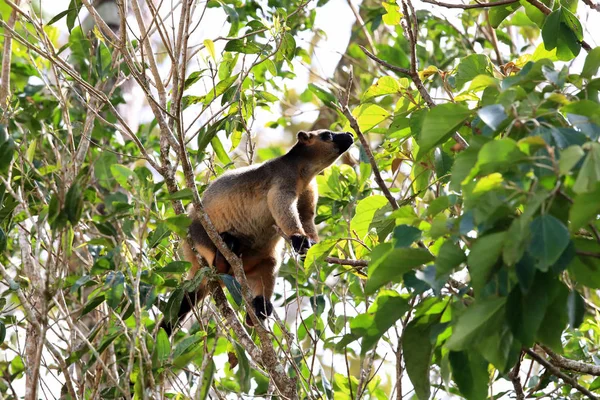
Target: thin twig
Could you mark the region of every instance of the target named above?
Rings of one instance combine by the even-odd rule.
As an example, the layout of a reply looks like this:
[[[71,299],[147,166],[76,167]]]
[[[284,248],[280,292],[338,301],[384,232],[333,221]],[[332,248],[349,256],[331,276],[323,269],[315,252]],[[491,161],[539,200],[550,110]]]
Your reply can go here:
[[[349,121],[350,125],[355,132],[361,143],[370,162],[375,180],[378,185],[394,210],[398,209],[398,205],[396,200],[392,195],[382,178],[379,169],[372,152],[370,146],[360,128],[356,119],[352,114],[348,106],[348,95],[341,101],[341,111]],[[346,89],[346,93],[350,93],[353,80],[352,70],[350,70],[350,75],[347,88]]]
[[[377,63],[393,71],[406,75],[412,79],[419,92],[429,107],[431,108],[436,106],[436,103],[434,102],[426,88],[424,87],[423,83],[418,74],[418,72],[414,73],[410,70],[393,65],[379,58],[370,52],[365,48],[363,46],[359,46],[367,56]],[[460,144],[462,148],[467,148],[468,144],[464,138],[456,131],[452,136],[455,141]]]

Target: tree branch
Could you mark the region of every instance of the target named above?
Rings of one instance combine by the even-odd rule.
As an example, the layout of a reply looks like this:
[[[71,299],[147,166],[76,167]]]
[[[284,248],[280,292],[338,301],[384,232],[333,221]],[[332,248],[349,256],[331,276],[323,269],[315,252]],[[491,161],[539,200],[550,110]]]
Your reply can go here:
[[[553,12],[552,11],[552,10],[539,0],[525,0],[528,2],[532,5],[539,9],[539,10],[547,16],[548,15]],[[581,43],[582,48],[588,52],[592,49],[590,45],[588,43],[583,40],[579,41],[580,45]]]
[[[413,71],[393,65],[379,58],[367,50],[364,46],[360,46],[363,52],[370,58],[377,63],[391,70],[407,76],[412,80],[422,97],[430,108],[435,107],[436,103],[434,102],[419,76],[418,71]],[[462,136],[457,131],[453,135],[453,139],[464,148],[468,147],[468,144]]]
[[[531,349],[524,349],[523,351],[528,354],[531,358],[543,366],[547,370],[555,376],[561,379],[568,384],[585,395],[592,400],[597,400],[597,397],[587,389],[577,383],[576,379],[573,378],[565,374],[557,367],[550,362],[539,355],[535,351]]]
[[[579,361],[566,358],[554,352],[548,347],[543,345],[539,345],[548,355],[551,359],[552,363],[558,367],[585,374],[596,376],[600,376],[600,366],[586,363]]]
[[[2,65],[0,79],[0,110],[4,111],[7,110],[10,98],[10,74],[11,66],[12,44],[12,36],[11,31],[16,24],[17,12],[16,8],[13,8],[7,24],[10,29],[5,32],[5,36],[2,60]],[[15,0],[16,5],[20,4],[20,0]]]
[[[360,141],[370,162],[375,180],[377,184],[382,191],[394,210],[398,209],[398,205],[396,200],[392,195],[382,178],[379,169],[372,152],[370,146],[360,128],[356,119],[352,114],[348,106],[348,101],[349,95],[345,95],[341,102],[341,112],[345,115]],[[353,76],[352,69],[350,69],[350,76],[347,88],[345,93],[349,94],[350,92],[353,81]]]
[[[520,2],[518,0],[502,0],[495,2],[486,3],[466,4],[454,4],[442,2],[435,0],[422,0],[423,2],[447,8],[454,9],[461,9],[465,10],[470,9],[478,9],[487,8],[506,5]]]
[[[515,390],[517,400],[524,400],[525,396],[522,385],[520,381],[520,376],[519,378],[521,363],[521,358],[522,354],[521,354],[516,364],[509,374],[509,377],[512,383]]]

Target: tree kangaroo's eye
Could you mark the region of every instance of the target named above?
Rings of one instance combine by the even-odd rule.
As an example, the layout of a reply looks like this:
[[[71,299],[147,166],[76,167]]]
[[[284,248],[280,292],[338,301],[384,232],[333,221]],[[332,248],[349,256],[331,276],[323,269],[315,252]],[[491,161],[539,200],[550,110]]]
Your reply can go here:
[[[324,132],[320,134],[321,139],[324,141],[332,141],[333,139],[332,133],[330,132]]]

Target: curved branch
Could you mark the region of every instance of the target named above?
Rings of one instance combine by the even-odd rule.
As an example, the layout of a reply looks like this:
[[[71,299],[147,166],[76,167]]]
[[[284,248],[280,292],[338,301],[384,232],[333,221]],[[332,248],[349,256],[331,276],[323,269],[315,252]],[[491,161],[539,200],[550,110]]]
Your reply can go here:
[[[582,393],[592,400],[597,400],[597,397],[587,389],[582,386],[573,378],[565,374],[556,366],[536,353],[533,349],[524,349],[523,351],[527,354],[534,360],[540,364],[553,375],[563,380],[563,381]]]
[[[579,361],[566,358],[554,352],[548,347],[543,345],[539,345],[548,355],[551,359],[552,363],[558,367],[569,370],[585,374],[596,376],[600,376],[600,366],[586,363]]]
[[[378,167],[370,147],[360,128],[356,119],[352,114],[348,106],[348,98],[346,95],[341,101],[341,105],[340,110],[348,120],[352,128],[356,133],[363,147],[371,165],[373,174],[376,182],[382,191],[392,207],[395,210],[399,208],[397,201],[392,195],[382,178]],[[350,93],[350,89],[352,85],[353,76],[351,72],[346,93]]]
[[[518,0],[503,0],[495,2],[486,3],[466,4],[454,4],[442,2],[435,0],[422,0],[423,2],[447,8],[454,9],[476,9],[487,8],[517,3],[520,1]]]

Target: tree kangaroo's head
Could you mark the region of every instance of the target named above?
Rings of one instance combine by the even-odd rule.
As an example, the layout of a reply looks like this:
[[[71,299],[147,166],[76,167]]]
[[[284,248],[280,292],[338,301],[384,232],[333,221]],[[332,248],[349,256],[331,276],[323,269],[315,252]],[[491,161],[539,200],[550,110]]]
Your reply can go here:
[[[308,132],[304,131],[299,131],[297,135],[298,140],[291,152],[296,156],[307,162],[304,168],[314,174],[318,173],[330,165],[353,144],[353,134],[346,132],[334,132],[324,129],[313,131]]]

